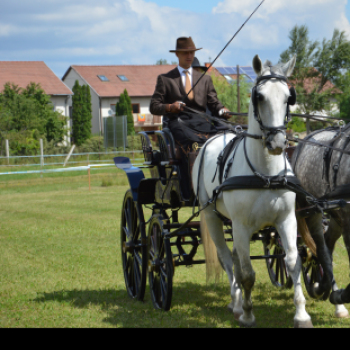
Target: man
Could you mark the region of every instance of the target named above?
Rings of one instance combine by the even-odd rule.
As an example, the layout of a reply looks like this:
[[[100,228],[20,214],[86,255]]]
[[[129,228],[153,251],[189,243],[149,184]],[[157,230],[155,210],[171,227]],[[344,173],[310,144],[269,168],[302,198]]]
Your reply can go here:
[[[174,138],[175,142],[182,152],[184,156],[181,165],[181,174],[182,178],[181,183],[184,197],[189,199],[190,193],[188,166],[188,155],[192,148],[193,142],[203,142],[216,132],[215,127],[209,119],[204,117],[207,107],[214,116],[227,119],[230,117],[229,110],[224,107],[218,99],[211,77],[206,75],[201,78],[202,74],[192,68],[192,65],[197,49],[191,37],[179,37],[176,42],[176,49],[169,51],[175,53],[180,64],[174,69],[165,74],[158,75],[156,87],[150,103],[150,112],[155,115],[163,115],[163,126],[169,128]],[[185,109],[188,107],[200,113],[192,113]]]
[[[192,63],[192,68],[196,71],[202,74],[208,70],[208,67],[204,66],[201,66],[199,61],[197,57],[194,57],[194,59]]]
[[[165,74],[158,76],[156,88],[150,103],[150,112],[155,115],[163,115],[163,120],[165,123],[169,120],[175,119],[179,116],[177,114],[184,111],[184,106],[190,107],[200,112],[205,113],[207,105],[213,115],[222,117],[228,119],[230,116],[226,114],[230,111],[219,102],[212,80],[210,76],[203,76],[200,81],[190,93],[189,92],[199,79],[202,74],[193,69],[191,66],[195,56],[195,52],[202,48],[197,49],[191,38],[183,37],[179,37],[176,43],[176,49],[169,52],[175,52],[179,62],[179,66]]]

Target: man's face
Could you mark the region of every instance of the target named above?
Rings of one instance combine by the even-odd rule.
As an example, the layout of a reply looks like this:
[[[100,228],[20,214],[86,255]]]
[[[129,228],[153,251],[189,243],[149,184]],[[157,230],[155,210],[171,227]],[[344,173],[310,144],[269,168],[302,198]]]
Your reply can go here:
[[[179,60],[179,66],[185,69],[187,69],[191,67],[195,55],[195,51],[189,51],[183,52],[184,51],[179,51],[175,53]]]

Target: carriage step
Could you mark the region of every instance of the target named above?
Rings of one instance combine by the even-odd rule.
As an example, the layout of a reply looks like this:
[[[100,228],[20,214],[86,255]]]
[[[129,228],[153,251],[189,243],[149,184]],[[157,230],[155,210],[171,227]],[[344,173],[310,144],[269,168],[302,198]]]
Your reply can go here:
[[[199,228],[200,226],[200,222],[198,221],[190,221],[186,226],[186,228]],[[179,228],[184,224],[178,223],[173,223],[171,224],[166,224],[165,223],[164,228],[169,229],[175,228]]]
[[[272,259],[283,258],[287,255],[285,254],[279,254],[277,255],[271,255],[255,256],[250,256],[250,259],[253,260],[266,259],[264,260],[268,259]]]

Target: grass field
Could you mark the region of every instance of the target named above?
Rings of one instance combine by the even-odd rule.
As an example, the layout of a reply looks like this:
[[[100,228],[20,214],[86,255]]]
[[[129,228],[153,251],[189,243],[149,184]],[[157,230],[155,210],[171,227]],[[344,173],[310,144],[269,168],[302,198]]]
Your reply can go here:
[[[126,176],[115,168],[92,171],[91,191],[89,191],[86,173],[72,173],[62,176],[55,174],[16,176],[2,176],[0,180],[0,327],[147,327],[204,327],[235,328],[239,326],[225,307],[230,301],[229,285],[224,275],[218,284],[206,284],[205,265],[198,265],[191,268],[180,267],[175,270],[172,309],[168,312],[153,310],[148,288],[144,303],[131,300],[126,294],[121,267],[119,237],[119,223],[121,204],[124,194],[128,187]],[[278,290],[270,283],[264,261],[253,261],[257,278],[253,293],[253,305],[258,327],[281,328],[293,327],[293,320],[295,309],[293,302],[293,290]],[[350,319],[340,320],[333,317],[334,307],[328,302],[314,301],[304,293],[307,299],[307,310],[311,316],[315,327],[350,327]],[[343,242],[339,241],[337,245],[334,260],[335,275],[339,285],[344,287],[349,281],[349,268]],[[251,245],[252,254],[262,254],[262,245],[258,242]],[[187,218],[190,213],[183,209],[180,216]]]

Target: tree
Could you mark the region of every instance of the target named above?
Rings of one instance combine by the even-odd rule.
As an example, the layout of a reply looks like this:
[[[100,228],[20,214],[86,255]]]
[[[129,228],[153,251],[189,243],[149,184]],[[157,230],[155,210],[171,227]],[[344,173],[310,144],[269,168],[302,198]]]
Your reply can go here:
[[[91,100],[90,88],[86,85],[80,86],[78,80],[76,80],[72,90],[74,94],[72,98],[72,117],[73,123],[72,130],[72,134],[74,142],[77,146],[79,146],[91,137],[91,121],[92,117]]]
[[[83,105],[84,104],[82,90],[78,80],[76,80],[74,85],[72,89],[73,93],[72,100],[72,133],[73,141],[75,145],[80,146],[83,142],[84,140],[82,134],[81,127],[82,123]]]
[[[81,134],[84,141],[84,143],[87,139],[91,138],[91,130],[92,126],[91,122],[92,118],[91,97],[90,89],[88,85],[83,85],[82,88],[83,103],[82,112],[82,117]]]
[[[62,141],[67,132],[65,127],[66,123],[66,118],[60,113],[54,110],[50,98],[38,84],[33,82],[23,89],[12,83],[6,83],[3,90],[0,94],[0,137],[1,141],[6,138],[10,140],[10,147],[13,152],[19,154],[35,154],[39,149],[39,140],[40,138],[57,143]]]
[[[213,73],[212,72],[211,76],[219,101],[227,108],[231,111],[237,111],[238,109],[237,86],[237,82],[233,80],[230,84],[223,76],[218,76]],[[240,76],[239,87],[240,85],[240,111],[243,113],[249,110],[250,97],[249,97],[252,84],[247,82],[244,76]],[[247,118],[240,116],[231,117],[236,123],[241,124],[247,124]]]
[[[286,63],[296,54],[296,65],[292,76],[290,80],[296,88],[297,94],[297,102],[301,112],[307,114],[312,114],[318,111],[322,111],[329,115],[333,114],[334,100],[341,92],[336,86],[343,80],[343,67],[349,67],[350,59],[350,44],[345,37],[345,33],[335,29],[331,40],[323,39],[322,44],[317,41],[310,41],[308,29],[305,25],[301,26],[296,26],[290,31],[289,38],[291,41],[289,48],[281,53],[279,62]],[[310,123],[307,119],[307,125],[308,133],[310,130]],[[331,82],[336,85],[329,84]]]
[[[177,65],[178,63],[174,61],[173,61],[170,63],[168,63],[166,59],[159,59],[156,63],[156,65],[171,65],[169,64],[175,65],[173,64]]]
[[[128,94],[126,88],[123,93],[120,94],[119,100],[116,105],[116,116],[127,116],[127,135],[131,135],[131,134],[135,133],[133,117],[131,100]]]
[[[132,109],[132,105],[131,100],[126,89],[124,91],[125,100],[127,111],[127,134],[130,135],[134,134],[135,133],[133,116]]]

